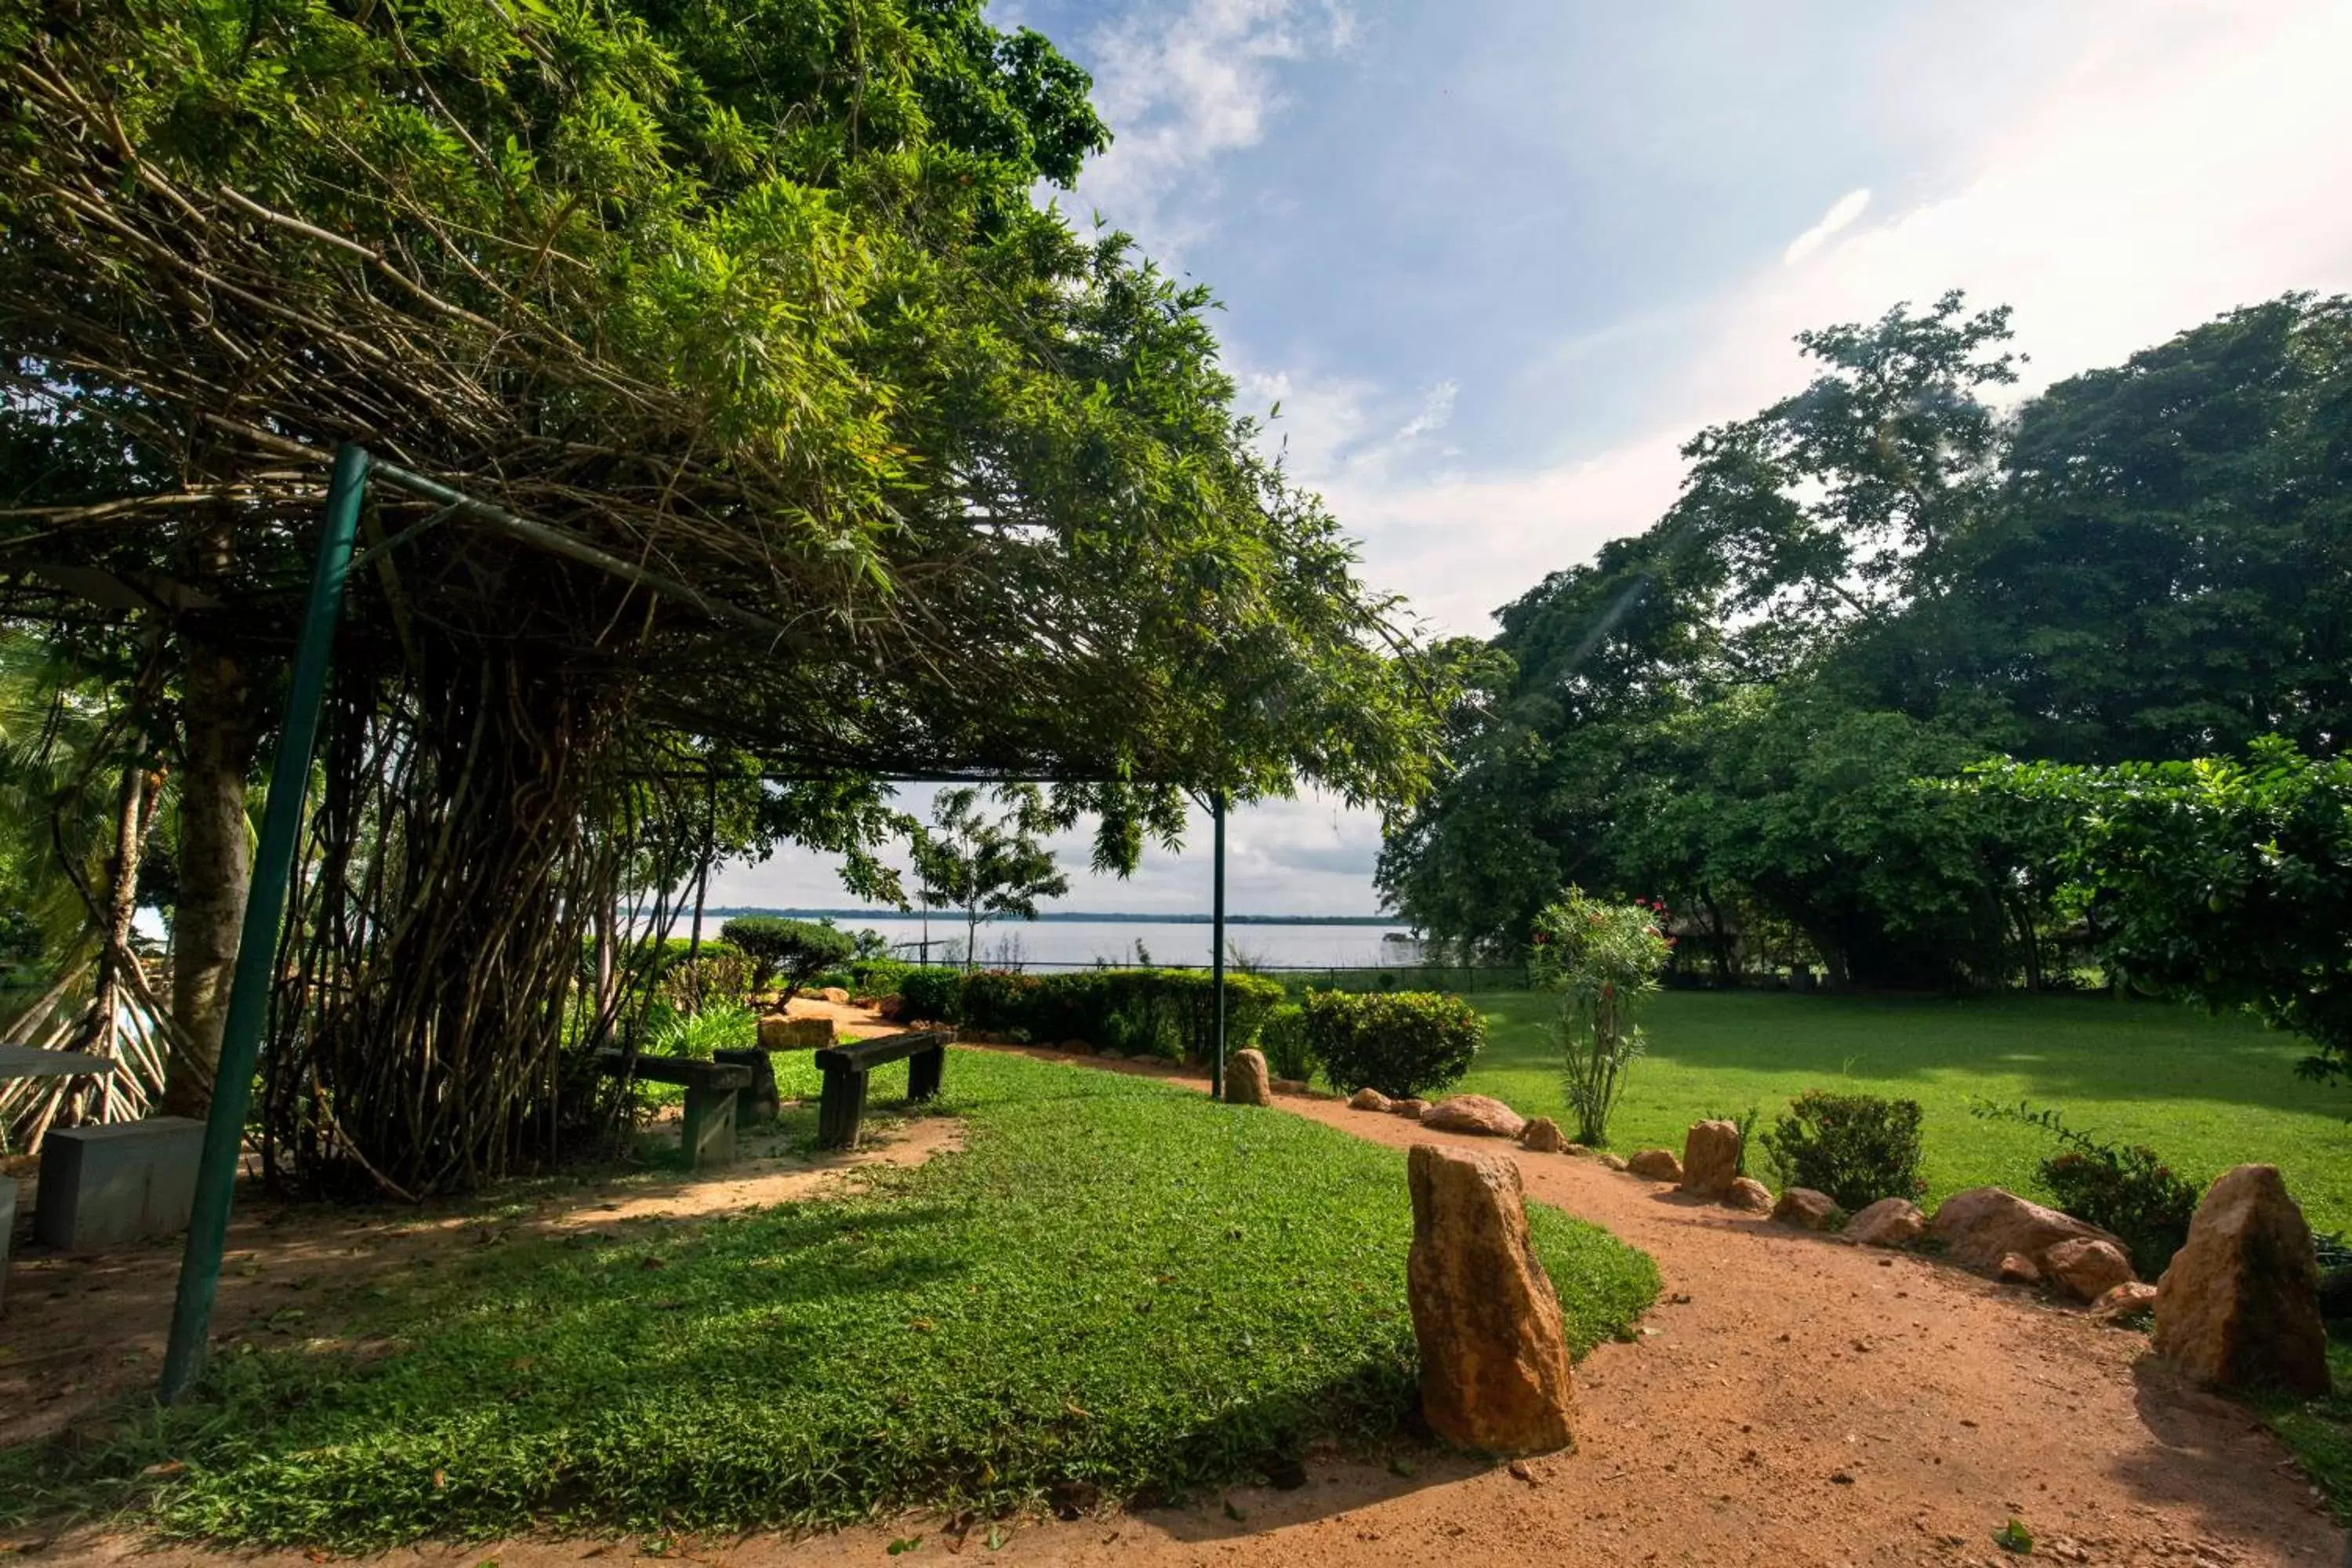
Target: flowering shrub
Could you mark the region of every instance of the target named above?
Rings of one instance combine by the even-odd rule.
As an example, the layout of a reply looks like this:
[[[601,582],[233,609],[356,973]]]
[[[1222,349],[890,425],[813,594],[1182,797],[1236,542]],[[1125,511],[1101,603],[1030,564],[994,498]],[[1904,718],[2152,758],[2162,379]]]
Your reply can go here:
[[[1607,1124],[1630,1065],[1642,1052],[1642,1036],[1633,1018],[1639,1001],[1656,991],[1673,943],[1663,930],[1664,904],[1617,903],[1593,899],[1571,886],[1566,898],[1545,910],[1535,921],[1529,961],[1530,977],[1538,986],[1561,993],[1559,1029],[1565,1060],[1566,1098],[1579,1122],[1578,1142],[1599,1145],[1606,1142]]]

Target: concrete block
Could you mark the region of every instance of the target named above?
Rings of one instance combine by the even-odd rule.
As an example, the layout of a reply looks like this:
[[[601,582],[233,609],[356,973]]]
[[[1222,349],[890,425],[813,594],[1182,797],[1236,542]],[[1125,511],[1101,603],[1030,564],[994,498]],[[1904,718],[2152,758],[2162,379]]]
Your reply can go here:
[[[160,1117],[143,1121],[50,1131],[43,1143],[35,1229],[40,1242],[64,1250],[87,1252],[183,1231],[188,1224],[205,1130],[203,1123],[187,1118]]]
[[[5,1306],[7,1266],[15,1226],[19,1184],[12,1178],[0,1177],[0,1306]]]

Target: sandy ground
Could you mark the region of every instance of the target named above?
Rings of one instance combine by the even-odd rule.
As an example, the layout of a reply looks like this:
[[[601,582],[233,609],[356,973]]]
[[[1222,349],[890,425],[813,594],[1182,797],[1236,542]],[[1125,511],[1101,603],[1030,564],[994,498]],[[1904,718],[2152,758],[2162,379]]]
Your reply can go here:
[[[392,1568],[526,1568],[649,1556],[742,1568],[782,1568],[969,1556],[988,1562],[1153,1567],[1202,1563],[1308,1568],[1335,1563],[2012,1563],[1991,1537],[2013,1514],[2032,1529],[2037,1556],[2066,1563],[2150,1563],[2189,1568],[2352,1563],[2352,1553],[2284,1453],[2243,1407],[2187,1387],[2147,1357],[2145,1337],[1921,1258],[1864,1249],[1705,1206],[1579,1158],[1517,1153],[1530,1194],[1603,1225],[1658,1258],[1667,1291],[1635,1344],[1602,1346],[1579,1368],[1577,1449],[1506,1468],[1434,1457],[1408,1477],[1329,1457],[1309,1458],[1307,1485],[1287,1492],[1242,1487],[1179,1509],[1003,1526],[1001,1551],[985,1546],[986,1523],[958,1539],[935,1517],[801,1541],[769,1536],[438,1545],[373,1558]],[[268,1568],[323,1559],[303,1554],[215,1557],[79,1534],[34,1548],[30,1562],[136,1563],[173,1568],[236,1562]],[[1284,1098],[1280,1108],[1397,1148],[1436,1136],[1393,1117],[1352,1112],[1330,1100]]]

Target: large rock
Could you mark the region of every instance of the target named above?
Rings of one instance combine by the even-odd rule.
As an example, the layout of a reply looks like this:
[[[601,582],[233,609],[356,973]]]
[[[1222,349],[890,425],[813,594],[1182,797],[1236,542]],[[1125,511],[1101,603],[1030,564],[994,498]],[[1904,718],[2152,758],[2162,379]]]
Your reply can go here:
[[[1790,1187],[1783,1192],[1770,1214],[1775,1221],[1814,1231],[1827,1230],[1833,1226],[1843,1212],[1832,1198],[1818,1190],[1801,1187]]]
[[[1389,1098],[1375,1089],[1368,1087],[1357,1089],[1347,1101],[1349,1108],[1362,1111],[1385,1112],[1391,1110],[1392,1103]]]
[[[2060,1243],[2080,1239],[2105,1241],[2129,1257],[2119,1239],[2108,1232],[1996,1187],[1986,1186],[1958,1193],[1944,1201],[1927,1225],[1927,1235],[1945,1245],[1948,1257],[1966,1268],[1998,1277],[2004,1258],[2014,1254],[2032,1262],[2041,1273],[2046,1254]]]
[[[1532,1248],[1517,1164],[1497,1153],[1416,1142],[1407,1163],[1415,1231],[1408,1257],[1409,1300],[1421,1360],[1421,1385],[1424,1415],[1439,1437],[1462,1447],[1502,1454],[1545,1452],[1571,1442],[1572,1382],[1560,1311],[1554,1289]]]
[[[1517,1139],[1527,1122],[1504,1102],[1481,1094],[1454,1095],[1427,1109],[1421,1117],[1422,1125],[1433,1131]]]
[[[1735,1178],[1721,1201],[1733,1209],[1747,1213],[1768,1214],[1775,1207],[1773,1195],[1762,1183],[1752,1178],[1743,1176]]]
[[[1244,1048],[1234,1053],[1227,1058],[1223,1078],[1224,1098],[1229,1104],[1257,1106],[1270,1105],[1272,1100],[1269,1066],[1263,1053],[1254,1048]]]
[[[817,993],[818,998],[826,1003],[836,1005],[847,1005],[852,999],[849,991],[843,987],[832,986],[823,988]]]
[[[1740,1174],[1742,1138],[1737,1122],[1712,1119],[1695,1123],[1687,1130],[1680,1179],[1682,1189],[1696,1197],[1711,1201],[1724,1197]]]
[[[2249,1164],[2218,1177],[2198,1205],[2185,1243],[2160,1279],[2155,1305],[2154,1349],[2197,1381],[2223,1390],[2273,1388],[2305,1396],[2330,1393],[2325,1326],[2318,1307],[2318,1271],[2311,1232],[2274,1166]]]
[[[1631,1173],[1647,1180],[1664,1182],[1679,1182],[1683,1176],[1681,1163],[1671,1152],[1664,1149],[1651,1149],[1637,1152],[1626,1161],[1625,1169]]]
[[[1548,1117],[1537,1117],[1527,1121],[1519,1134],[1518,1141],[1524,1148],[1535,1152],[1567,1152],[1571,1147],[1554,1121]]]
[[[2047,1249],[2042,1259],[2042,1273],[2068,1295],[2082,1303],[2096,1302],[2116,1287],[2137,1278],[2128,1257],[2122,1247],[2104,1240],[2084,1237],[2061,1242]]]
[[[1908,1199],[1889,1197],[1869,1205],[1853,1216],[1843,1234],[1849,1239],[1859,1244],[1891,1247],[1904,1246],[1917,1238],[1926,1227],[1926,1221],[1918,1206]]]

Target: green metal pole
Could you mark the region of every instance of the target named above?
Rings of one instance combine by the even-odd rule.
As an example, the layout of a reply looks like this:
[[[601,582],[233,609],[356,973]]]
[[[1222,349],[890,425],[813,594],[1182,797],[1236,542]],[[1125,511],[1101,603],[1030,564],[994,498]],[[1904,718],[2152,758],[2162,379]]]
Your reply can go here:
[[[334,632],[339,620],[370,458],[365,449],[346,444],[336,455],[310,595],[294,663],[282,736],[276,754],[250,887],[175,1300],[160,1393],[164,1403],[175,1402],[201,1377],[240,1160],[244,1131],[297,844]]]
[[[1225,987],[1226,947],[1225,875],[1226,861],[1226,795],[1221,790],[1213,794],[1211,803],[1213,826],[1213,987],[1214,998],[1214,1058],[1213,1066],[1213,1098],[1222,1100],[1224,1087],[1227,1020]]]

